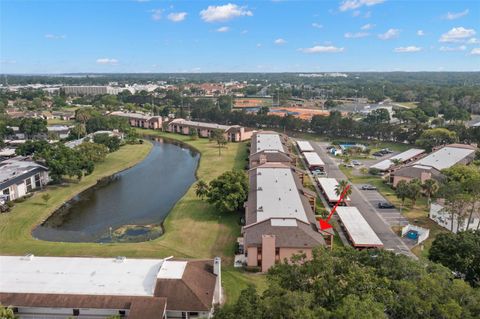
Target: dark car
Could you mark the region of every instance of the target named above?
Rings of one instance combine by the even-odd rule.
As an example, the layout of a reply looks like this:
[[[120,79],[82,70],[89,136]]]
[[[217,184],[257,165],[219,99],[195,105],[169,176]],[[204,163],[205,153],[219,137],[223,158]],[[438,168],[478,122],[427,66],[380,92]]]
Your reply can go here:
[[[383,157],[381,156],[385,155],[379,152],[376,152],[371,155],[378,157]]]
[[[364,185],[360,188],[363,190],[377,190],[377,188],[375,186],[367,184],[368,185]]]
[[[392,204],[387,202],[381,202],[379,203],[378,204],[378,208],[385,209],[389,209],[394,208],[396,207]]]

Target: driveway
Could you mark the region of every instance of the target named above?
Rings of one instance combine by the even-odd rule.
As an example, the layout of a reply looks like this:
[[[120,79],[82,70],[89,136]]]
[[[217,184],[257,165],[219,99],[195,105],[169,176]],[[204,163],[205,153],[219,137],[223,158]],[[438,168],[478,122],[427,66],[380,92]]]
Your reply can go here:
[[[357,207],[358,209],[383,243],[385,249],[392,250],[416,259],[417,258],[410,250],[402,238],[398,237],[391,229],[391,225],[398,225],[399,219],[403,224],[404,219],[400,220],[400,213],[395,209],[387,209],[384,211],[377,208],[378,201],[384,200],[381,194],[377,191],[361,191],[359,185],[352,185],[351,206]],[[339,169],[338,165],[341,161],[336,162],[327,152],[326,147],[329,143],[309,141],[314,149],[325,163],[328,177],[332,177],[338,180],[347,179],[344,173]]]

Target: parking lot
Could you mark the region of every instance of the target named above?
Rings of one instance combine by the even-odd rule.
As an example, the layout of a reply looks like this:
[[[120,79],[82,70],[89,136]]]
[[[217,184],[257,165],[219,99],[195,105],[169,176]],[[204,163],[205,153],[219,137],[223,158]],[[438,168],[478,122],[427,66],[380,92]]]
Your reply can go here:
[[[385,249],[394,251],[415,258],[416,257],[410,250],[405,240],[396,235],[392,230],[391,226],[398,225],[399,221],[403,226],[406,222],[406,219],[402,217],[397,209],[378,209],[378,202],[386,200],[383,197],[378,191],[374,190],[365,191],[360,189],[362,185],[352,185],[351,206],[357,207],[370,226],[382,241]],[[337,180],[348,179],[345,175],[339,168],[335,159],[328,154],[326,148],[328,144],[323,142],[318,142],[310,141],[311,144],[316,152],[325,163],[325,169],[329,177],[336,178]]]

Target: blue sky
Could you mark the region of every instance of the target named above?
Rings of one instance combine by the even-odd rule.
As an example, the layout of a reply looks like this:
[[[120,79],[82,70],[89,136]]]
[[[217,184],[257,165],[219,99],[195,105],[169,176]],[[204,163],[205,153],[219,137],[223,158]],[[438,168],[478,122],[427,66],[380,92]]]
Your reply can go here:
[[[291,1],[205,1],[105,0],[101,1],[81,0],[46,1],[0,0],[0,73],[129,72],[284,72],[377,71],[480,71],[480,1],[432,0],[413,1],[395,0]]]

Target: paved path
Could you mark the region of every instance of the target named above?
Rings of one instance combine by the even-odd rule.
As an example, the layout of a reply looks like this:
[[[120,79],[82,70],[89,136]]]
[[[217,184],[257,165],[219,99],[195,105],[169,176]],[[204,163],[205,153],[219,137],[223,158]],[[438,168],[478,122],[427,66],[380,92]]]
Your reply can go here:
[[[410,250],[404,241],[391,230],[391,222],[395,223],[395,218],[399,217],[394,212],[390,212],[395,217],[391,218],[387,215],[388,212],[383,212],[375,207],[368,198],[376,194],[380,197],[383,198],[377,191],[368,191],[368,196],[366,191],[361,191],[357,185],[352,185],[351,206],[357,207],[358,209],[383,243],[385,249],[392,250],[416,259],[417,258]],[[339,169],[338,165],[331,156],[327,154],[326,147],[329,144],[322,142],[317,142],[311,141],[310,143],[326,165],[326,171],[329,177],[335,178],[338,180],[347,179],[344,173]]]

